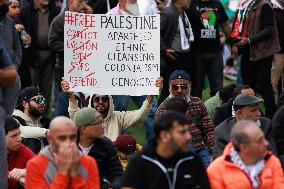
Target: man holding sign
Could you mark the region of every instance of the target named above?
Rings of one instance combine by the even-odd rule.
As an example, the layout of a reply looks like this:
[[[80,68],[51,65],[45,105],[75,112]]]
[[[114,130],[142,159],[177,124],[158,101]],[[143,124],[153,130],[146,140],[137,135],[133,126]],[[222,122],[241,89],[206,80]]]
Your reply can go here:
[[[102,124],[105,128],[104,133],[105,136],[113,141],[120,135],[122,130],[126,129],[135,124],[141,121],[145,120],[149,113],[153,100],[153,96],[147,96],[147,98],[143,103],[142,107],[138,110],[132,111],[114,111],[114,107],[111,95],[102,95],[94,94],[90,99],[89,103],[89,107],[95,108],[98,112],[102,114],[103,120]],[[80,110],[78,106],[78,102],[75,97],[73,92],[69,92],[69,85],[67,81],[63,81],[64,90],[69,94],[69,105],[68,109],[70,118],[73,119],[76,112]],[[158,78],[156,81],[156,86],[162,87],[162,79]]]

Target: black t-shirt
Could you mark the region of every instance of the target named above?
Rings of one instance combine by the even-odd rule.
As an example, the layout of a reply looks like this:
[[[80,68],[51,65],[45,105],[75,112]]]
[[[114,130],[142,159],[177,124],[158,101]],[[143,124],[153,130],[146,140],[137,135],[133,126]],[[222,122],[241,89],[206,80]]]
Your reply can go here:
[[[194,35],[194,41],[192,46],[192,50],[200,51],[200,50],[209,52],[213,51],[220,50],[219,28],[221,24],[227,21],[228,17],[225,12],[224,8],[220,2],[216,0],[200,1],[202,0],[192,0],[190,8],[187,12],[193,31]]]

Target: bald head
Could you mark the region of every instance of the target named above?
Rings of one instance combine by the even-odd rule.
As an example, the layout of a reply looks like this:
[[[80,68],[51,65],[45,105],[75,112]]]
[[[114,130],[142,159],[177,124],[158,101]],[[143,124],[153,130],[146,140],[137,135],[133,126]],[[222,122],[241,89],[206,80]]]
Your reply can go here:
[[[269,144],[264,135],[263,131],[259,128],[255,122],[251,121],[244,120],[237,123],[233,128],[231,132],[231,140],[235,149],[239,152],[242,159],[247,165],[252,164],[258,161],[263,158],[266,154],[267,152],[267,148]]]
[[[59,116],[55,118],[51,121],[50,126],[50,133],[58,132],[58,130],[63,130],[67,128],[72,128],[76,130],[76,126],[74,122],[70,119],[67,117],[61,116]]]
[[[48,141],[53,152],[57,152],[60,146],[60,145],[64,144],[65,145],[70,145],[76,143],[77,135],[77,131],[75,123],[67,117],[60,116],[53,119],[50,124],[50,130],[48,135],[47,136]]]

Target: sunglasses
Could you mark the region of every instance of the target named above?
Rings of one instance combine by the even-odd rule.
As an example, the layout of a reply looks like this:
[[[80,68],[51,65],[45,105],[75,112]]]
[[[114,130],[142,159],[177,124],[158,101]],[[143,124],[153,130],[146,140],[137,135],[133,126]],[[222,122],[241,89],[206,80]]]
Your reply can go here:
[[[107,96],[104,96],[100,97],[95,97],[93,100],[93,102],[98,103],[101,101],[104,103],[109,101],[109,97]]]
[[[189,85],[187,84],[174,84],[172,85],[171,86],[171,87],[173,91],[177,91],[179,88],[183,91],[185,91],[189,89]]]
[[[46,98],[42,97],[36,97],[38,98],[30,99],[30,101],[35,101],[37,104],[42,103],[46,103],[47,99],[46,101]]]

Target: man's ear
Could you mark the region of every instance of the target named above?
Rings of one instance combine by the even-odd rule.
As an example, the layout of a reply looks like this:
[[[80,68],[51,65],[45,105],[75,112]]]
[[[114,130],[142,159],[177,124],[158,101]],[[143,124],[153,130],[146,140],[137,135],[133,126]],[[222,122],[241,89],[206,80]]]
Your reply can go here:
[[[242,152],[246,152],[247,150],[247,145],[245,144],[239,144],[239,150]]]
[[[168,142],[170,138],[169,132],[164,130],[160,132],[160,138],[162,142]]]
[[[28,108],[29,106],[29,102],[28,101],[24,101],[23,100],[22,105],[24,108]]]

